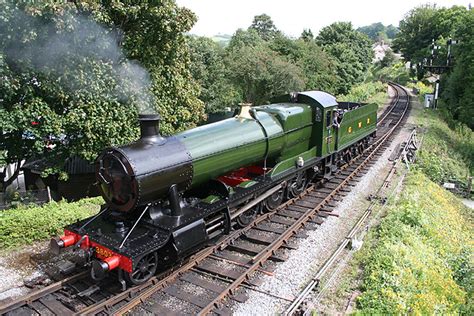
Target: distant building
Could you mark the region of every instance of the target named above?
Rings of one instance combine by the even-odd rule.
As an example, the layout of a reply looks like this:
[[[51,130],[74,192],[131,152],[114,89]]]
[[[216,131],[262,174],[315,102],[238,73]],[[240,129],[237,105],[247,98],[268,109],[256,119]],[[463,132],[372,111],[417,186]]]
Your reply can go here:
[[[372,47],[374,54],[373,63],[380,61],[383,59],[388,51],[392,51],[390,45],[387,44],[383,41],[379,42],[376,42]],[[397,59],[401,58],[401,54],[396,54],[394,55],[398,58]]]

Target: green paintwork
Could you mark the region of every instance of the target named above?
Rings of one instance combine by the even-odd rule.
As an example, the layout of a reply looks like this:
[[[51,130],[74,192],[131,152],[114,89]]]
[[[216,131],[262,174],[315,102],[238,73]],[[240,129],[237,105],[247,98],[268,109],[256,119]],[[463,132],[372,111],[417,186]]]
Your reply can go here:
[[[250,180],[249,181],[245,181],[239,184],[238,187],[244,188],[248,188],[256,184],[258,182]]]
[[[251,108],[252,118],[243,118],[239,116],[186,131],[176,135],[185,145],[193,160],[193,186],[203,183],[211,179],[241,167],[260,162],[266,158],[281,161],[298,153],[304,152],[309,149],[312,128],[311,121],[311,107],[305,104],[276,104]]]
[[[277,162],[287,159],[310,148],[310,142],[313,125],[312,118],[312,107],[306,104],[282,103],[279,104],[275,104],[257,107],[255,109],[259,116],[261,112],[270,114],[277,118],[283,128],[285,135],[282,139],[283,144],[275,147],[280,147],[279,157],[277,158]]]
[[[344,113],[338,132],[338,150],[344,149],[344,148],[374,132],[376,130],[377,118],[377,104],[367,104],[354,110]],[[350,128],[353,132],[348,132]],[[361,127],[358,126],[360,122]],[[369,119],[369,122],[366,121]]]
[[[193,177],[192,186],[195,186],[239,168],[258,163],[267,159],[276,163],[271,172],[272,178],[297,169],[296,162],[299,157],[303,158],[305,162],[310,162],[319,157],[324,157],[338,150],[336,146],[336,136],[338,147],[342,148],[374,131],[376,124],[376,105],[367,105],[345,113],[339,131],[332,126],[332,113],[337,107],[337,103],[334,97],[323,92],[312,91],[295,95],[288,95],[280,97],[278,103],[250,108],[250,116],[238,116],[189,130],[175,136],[183,142],[191,156],[193,163]],[[347,129],[351,126],[353,132],[348,134]],[[362,127],[358,128],[358,122],[362,120]],[[367,117],[371,121],[367,125]]]
[[[285,160],[280,162],[274,167],[270,173],[272,179],[276,178],[286,173],[291,171],[295,171],[298,169],[297,162],[300,157],[303,158],[305,164],[311,162],[316,156],[316,147],[314,147],[309,150],[289,158]]]
[[[212,204],[222,199],[221,198],[221,197],[214,195],[210,195],[208,196],[204,199],[201,201],[208,204]]]

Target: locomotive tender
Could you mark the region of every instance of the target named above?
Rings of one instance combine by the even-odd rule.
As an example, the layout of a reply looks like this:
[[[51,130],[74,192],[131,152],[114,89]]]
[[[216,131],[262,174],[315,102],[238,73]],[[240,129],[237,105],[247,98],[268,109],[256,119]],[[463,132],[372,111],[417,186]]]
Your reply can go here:
[[[50,241],[54,251],[74,245],[80,248],[92,267],[91,274],[94,279],[102,279],[110,270],[117,270],[121,283],[140,284],[152,277],[159,268],[170,265],[200,248],[210,239],[229,232],[234,225],[245,226],[260,212],[269,211],[279,206],[284,199],[292,198],[303,192],[307,184],[316,178],[329,177],[335,169],[365,148],[376,134],[376,104],[338,103],[333,95],[319,91],[309,91],[285,95],[275,99],[273,104],[258,106],[242,105],[239,114],[232,118],[192,129],[170,137],[162,137],[159,133],[159,115],[140,115],[141,138],[128,145],[105,149],[96,162],[96,175],[101,193],[106,202],[97,215],[67,226],[63,237]]]

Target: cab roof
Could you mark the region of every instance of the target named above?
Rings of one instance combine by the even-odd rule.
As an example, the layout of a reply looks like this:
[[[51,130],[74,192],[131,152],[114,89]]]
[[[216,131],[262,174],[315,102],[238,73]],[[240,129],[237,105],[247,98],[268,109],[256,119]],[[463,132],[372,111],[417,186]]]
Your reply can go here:
[[[274,99],[273,102],[284,102],[299,103],[303,103],[318,106],[325,108],[333,107],[338,105],[338,103],[333,95],[322,91],[306,91],[304,92],[297,92],[284,95]]]

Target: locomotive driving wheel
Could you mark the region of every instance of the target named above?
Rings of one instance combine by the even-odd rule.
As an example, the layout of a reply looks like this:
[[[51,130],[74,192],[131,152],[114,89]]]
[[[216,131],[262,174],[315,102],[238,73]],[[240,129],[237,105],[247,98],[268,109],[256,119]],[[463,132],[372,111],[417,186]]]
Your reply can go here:
[[[143,284],[148,280],[156,273],[157,269],[158,261],[158,257],[156,252],[154,252],[149,254],[145,255],[140,259],[131,273],[125,273],[124,277],[129,284],[136,285]]]
[[[280,189],[264,200],[264,211],[267,212],[273,211],[275,209],[279,206],[280,206],[283,200],[284,196],[284,190],[282,189]]]
[[[248,226],[257,216],[259,207],[258,206],[255,206],[238,216],[236,219],[237,224],[242,228]]]
[[[307,175],[305,171],[301,171],[296,177],[292,179],[288,186],[288,196],[289,198],[293,198],[297,196],[303,192],[306,188],[307,182]]]

